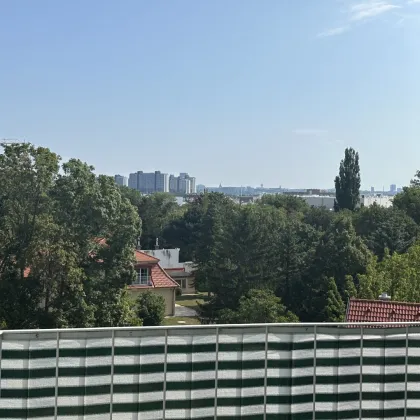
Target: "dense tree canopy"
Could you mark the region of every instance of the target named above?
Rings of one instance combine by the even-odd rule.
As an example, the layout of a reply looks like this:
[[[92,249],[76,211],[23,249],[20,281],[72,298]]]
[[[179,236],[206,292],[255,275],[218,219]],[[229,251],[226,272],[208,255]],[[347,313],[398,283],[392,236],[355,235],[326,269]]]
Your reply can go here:
[[[181,207],[171,195],[162,193],[145,196],[128,188],[116,186],[112,178],[95,174],[92,167],[76,159],[62,163],[60,157],[46,149],[27,144],[5,146],[0,158],[0,328],[79,327],[133,325],[160,325],[164,315],[164,302],[151,293],[143,294],[137,303],[130,301],[126,286],[133,281],[133,250],[139,238],[142,248],[153,248],[158,237],[160,246],[181,248],[181,259],[194,262],[196,287],[209,293],[208,300],[198,308],[202,322],[248,322],[343,321],[348,300],[353,297],[374,299],[384,292],[391,294],[393,299],[420,303],[420,180],[419,172],[409,186],[395,196],[392,208],[376,206],[358,208],[360,177],[358,154],[352,149],[347,149],[336,180],[336,212],[308,206],[301,198],[284,194],[265,195],[252,204],[240,205],[224,194],[207,192],[198,195]]]
[[[419,235],[419,228],[412,218],[402,211],[395,207],[387,208],[381,207],[375,203],[372,206],[363,208],[358,212],[354,214],[354,223],[356,231],[364,240],[370,250],[381,259],[384,257],[386,248],[392,254],[395,252],[402,253],[415,243]]]
[[[139,218],[134,208],[120,193],[112,178],[94,175],[92,167],[73,159],[63,164],[59,173],[60,158],[46,148],[37,148],[29,144],[6,145],[0,157],[0,204],[0,319],[4,320],[8,328],[105,326],[127,324],[134,314],[125,310],[127,297],[121,290],[133,281],[134,271],[132,263],[135,239],[140,233]]]
[[[239,324],[252,323],[273,323],[294,322],[298,322],[298,318],[294,314],[287,310],[285,306],[281,303],[281,299],[277,297],[274,293],[263,289],[252,289],[240,298],[237,310],[223,309],[220,313],[219,321],[222,323],[235,323]]]
[[[420,223],[420,185],[415,184],[408,187],[404,187],[402,192],[396,195],[393,200],[393,206],[398,209],[402,211],[414,220],[418,226]]]

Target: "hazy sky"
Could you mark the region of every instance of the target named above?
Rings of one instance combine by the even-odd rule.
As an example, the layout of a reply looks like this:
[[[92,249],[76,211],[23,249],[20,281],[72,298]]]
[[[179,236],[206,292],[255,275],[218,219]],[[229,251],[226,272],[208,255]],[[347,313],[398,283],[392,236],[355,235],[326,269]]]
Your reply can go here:
[[[254,185],[320,188],[331,187],[346,145],[359,150],[363,187],[389,188],[389,183],[406,184],[420,165],[420,0],[112,0],[0,0],[0,138],[18,138],[48,147],[65,157],[77,157],[95,166],[98,172],[109,174],[156,170],[172,173],[187,172],[197,177],[197,182],[209,185]]]

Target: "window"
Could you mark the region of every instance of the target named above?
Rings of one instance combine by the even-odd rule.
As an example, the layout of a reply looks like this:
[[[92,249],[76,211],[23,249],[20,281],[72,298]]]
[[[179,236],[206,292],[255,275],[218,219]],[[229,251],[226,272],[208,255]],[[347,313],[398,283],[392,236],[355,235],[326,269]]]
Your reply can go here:
[[[135,282],[134,283],[134,284],[141,285],[148,285],[150,282],[150,275],[149,268],[140,268],[138,269],[137,270],[137,277]]]
[[[187,279],[185,278],[179,278],[177,282],[181,288],[182,289],[186,289],[187,287]]]

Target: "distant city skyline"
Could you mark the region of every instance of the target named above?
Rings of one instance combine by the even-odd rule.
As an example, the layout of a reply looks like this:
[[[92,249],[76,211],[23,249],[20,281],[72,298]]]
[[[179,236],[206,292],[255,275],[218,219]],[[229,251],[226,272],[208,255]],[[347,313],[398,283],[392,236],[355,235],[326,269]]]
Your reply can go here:
[[[148,194],[156,192],[162,192],[186,194],[192,194],[196,193],[196,178],[191,176],[185,172],[180,172],[178,176],[157,170],[150,172],[140,170],[130,173],[128,177],[120,175],[114,175],[114,179],[117,184],[127,186],[140,192]]]
[[[333,184],[329,187],[309,186],[298,186],[300,187],[281,185],[265,185],[261,183],[251,184],[242,183],[234,184],[224,184],[219,182],[219,184],[207,184],[203,182],[195,177],[194,177],[194,189],[198,190],[204,188],[202,187],[216,189],[220,187],[225,188],[234,188],[238,189],[242,188],[245,190],[248,188],[254,189],[303,190],[334,190],[335,188]],[[404,185],[390,184],[388,189],[385,185],[379,187],[371,186],[365,188],[362,184],[361,191],[380,192],[391,192],[395,193],[401,191]],[[169,171],[157,170],[150,171],[139,171],[151,175],[157,172],[164,175],[168,175],[168,192],[170,189],[169,185],[170,183],[170,177],[188,176],[189,177],[188,173],[173,171],[171,174]],[[118,174],[112,175],[118,184],[129,186],[130,175],[134,176],[138,172],[130,173],[124,172],[124,175]],[[178,189],[172,188],[172,192],[180,192]],[[410,185],[408,181],[406,185]]]
[[[98,173],[125,175],[126,168],[136,168],[141,159],[144,172],[151,172],[157,166],[169,174],[181,167],[204,185],[250,185],[331,188],[346,147],[350,146],[359,152],[363,189],[407,185],[420,166],[420,126],[417,122],[420,108],[420,57],[418,53],[420,2],[411,0],[250,1],[230,0],[162,2],[129,0],[123,2],[94,0],[84,1],[21,0],[2,2],[0,17],[0,44],[2,63],[0,70],[0,138],[17,138],[49,148],[62,156],[79,158],[94,166]]]

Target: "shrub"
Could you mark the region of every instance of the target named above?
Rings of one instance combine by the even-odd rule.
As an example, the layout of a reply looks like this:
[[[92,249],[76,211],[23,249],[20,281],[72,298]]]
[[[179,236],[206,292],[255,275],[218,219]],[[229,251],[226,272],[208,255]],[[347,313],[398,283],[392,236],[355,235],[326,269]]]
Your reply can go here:
[[[137,300],[137,304],[138,308],[137,313],[139,318],[142,319],[144,326],[156,326],[161,325],[165,315],[165,301],[163,297],[155,294],[150,291],[146,291],[145,293],[141,293]]]

